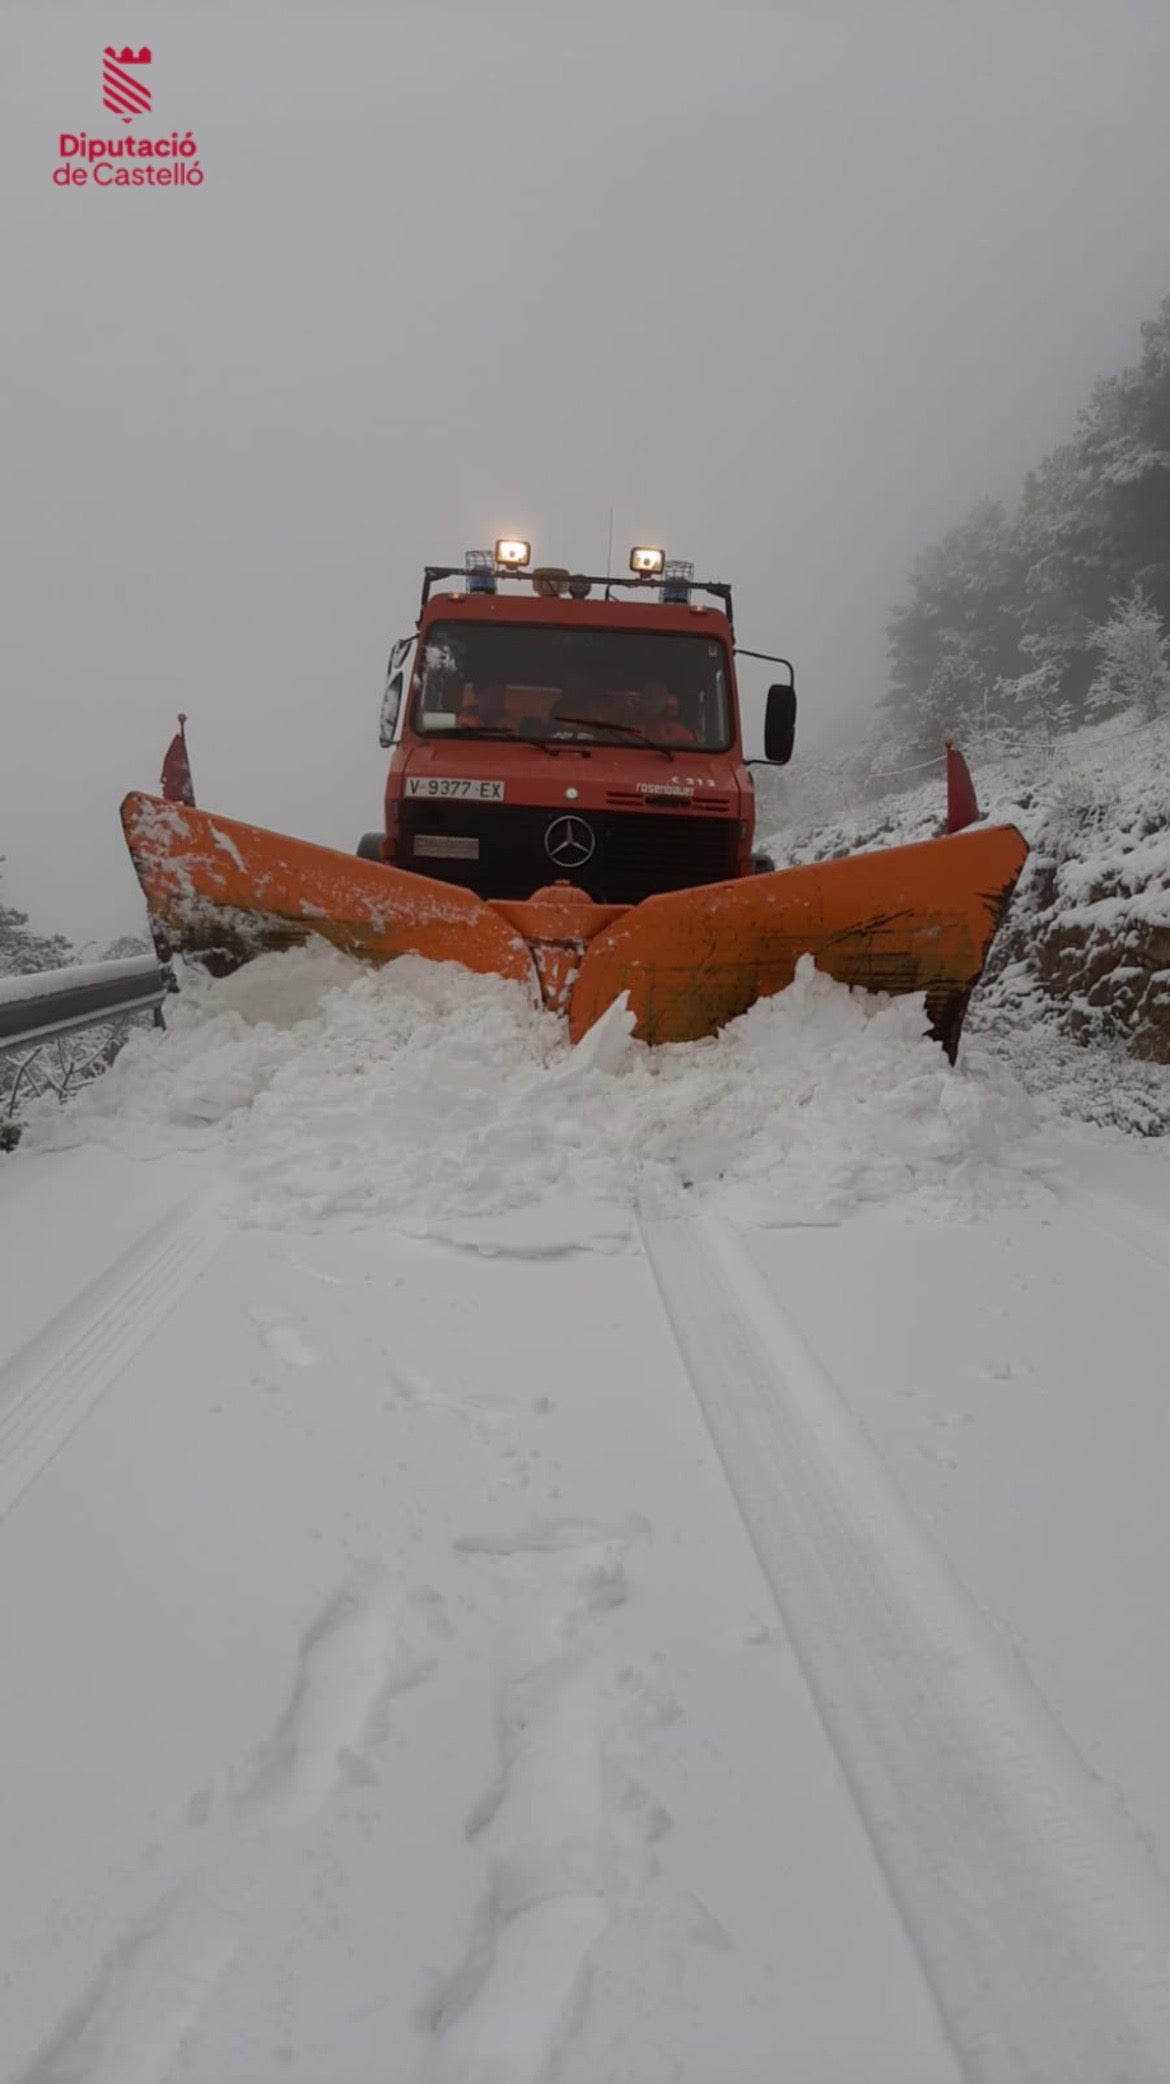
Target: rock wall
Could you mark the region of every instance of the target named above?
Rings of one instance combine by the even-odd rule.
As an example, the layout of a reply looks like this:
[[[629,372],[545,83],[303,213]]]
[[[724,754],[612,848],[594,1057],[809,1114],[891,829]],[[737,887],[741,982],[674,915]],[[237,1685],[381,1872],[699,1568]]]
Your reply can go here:
[[[1043,809],[1031,837],[1033,852],[995,953],[990,980],[1002,978],[1011,965],[1022,965],[1057,1009],[1063,1025],[1078,1040],[1123,1039],[1133,1056],[1170,1065],[1170,837],[1161,790],[1155,786],[1145,802],[1129,802],[1083,787],[1066,790]]]

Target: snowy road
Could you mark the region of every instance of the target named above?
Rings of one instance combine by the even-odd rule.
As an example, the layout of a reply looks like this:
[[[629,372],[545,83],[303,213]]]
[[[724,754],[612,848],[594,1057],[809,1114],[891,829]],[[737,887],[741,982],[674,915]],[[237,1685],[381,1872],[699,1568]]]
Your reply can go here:
[[[752,1015],[719,1044],[648,1058],[611,1025],[574,1056],[494,987],[416,977],[372,980],[298,956],[216,988],[186,1026],[129,1050],[91,1099],[0,1170],[0,1245],[12,1295],[0,1361],[0,1671],[4,1672],[0,2071],[27,2084],[152,2084],[308,2077],[474,2084],[657,2080],[1141,2083],[1170,2076],[1170,1686],[1164,1656],[1170,1418],[1164,1336],[1170,1173],[1163,1151],[1037,1119],[991,1066],[943,1070],[902,1006],[878,1013],[816,984]]]

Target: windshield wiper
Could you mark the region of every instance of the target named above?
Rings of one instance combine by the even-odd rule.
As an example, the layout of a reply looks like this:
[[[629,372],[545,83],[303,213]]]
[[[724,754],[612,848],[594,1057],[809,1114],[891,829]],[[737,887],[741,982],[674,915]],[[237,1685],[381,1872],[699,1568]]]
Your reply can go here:
[[[517,732],[505,726],[464,726],[454,738],[454,742],[478,739],[489,738],[537,747],[554,757],[558,757],[561,749],[536,736]],[[437,737],[441,734],[429,732],[428,737]]]
[[[641,726],[593,717],[562,715],[555,719],[556,724],[576,724],[603,731],[617,731],[634,737],[651,749],[662,754],[670,761],[674,756],[670,748],[649,737]]]

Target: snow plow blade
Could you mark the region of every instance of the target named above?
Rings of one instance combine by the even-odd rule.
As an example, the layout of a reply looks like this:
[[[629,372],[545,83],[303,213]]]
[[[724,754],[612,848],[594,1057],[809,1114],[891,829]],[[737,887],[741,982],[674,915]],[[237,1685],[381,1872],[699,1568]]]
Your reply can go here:
[[[122,803],[122,821],[160,953],[193,956],[221,975],[258,954],[323,937],[342,951],[380,964],[407,952],[521,982],[536,1002],[567,1009],[571,1037],[576,1042],[623,992],[628,993],[637,1036],[650,1044],[685,1041],[712,1035],[756,1001],[786,988],[803,954],[840,982],[879,993],[924,993],[932,1031],[954,1059],[966,1005],[1029,850],[1014,827],[975,828],[947,838],[654,896],[628,909],[595,905],[582,892],[556,885],[523,904],[486,902],[461,887],[135,792]]]
[[[570,1035],[578,1040],[623,990],[628,993],[637,1036],[650,1043],[683,1042],[712,1034],[759,999],[781,991],[792,981],[799,957],[811,953],[818,968],[843,983],[876,992],[925,993],[931,1029],[953,1060],[966,1005],[1029,850],[1018,830],[1008,826],[967,830],[954,836],[648,898],[590,941],[569,1005]]]
[[[300,944],[315,934],[345,952],[380,964],[408,952],[436,961],[455,961],[480,974],[498,974],[524,984],[538,1003],[536,976],[527,942],[473,894],[461,888],[140,793],[131,793],[121,806],[123,829],[147,903],[151,927],[160,953],[195,956],[220,975],[261,953]]]

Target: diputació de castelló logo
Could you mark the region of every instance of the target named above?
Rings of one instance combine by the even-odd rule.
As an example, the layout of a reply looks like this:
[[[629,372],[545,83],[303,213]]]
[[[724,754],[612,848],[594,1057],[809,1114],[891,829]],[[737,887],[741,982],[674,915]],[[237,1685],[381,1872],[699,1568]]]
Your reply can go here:
[[[128,124],[137,116],[151,111],[151,90],[141,78],[130,72],[129,67],[141,68],[152,63],[152,53],[148,46],[135,53],[129,46],[118,52],[113,46],[107,46],[103,55],[103,106]]]
[[[153,97],[148,68],[153,65],[152,49],[107,46],[102,55],[102,106],[127,127],[117,137],[97,138],[84,131],[60,133],[58,159],[52,177],[55,185],[71,188],[91,186],[103,189],[201,187],[204,177],[192,131],[159,136],[131,135],[129,126],[152,113]]]

